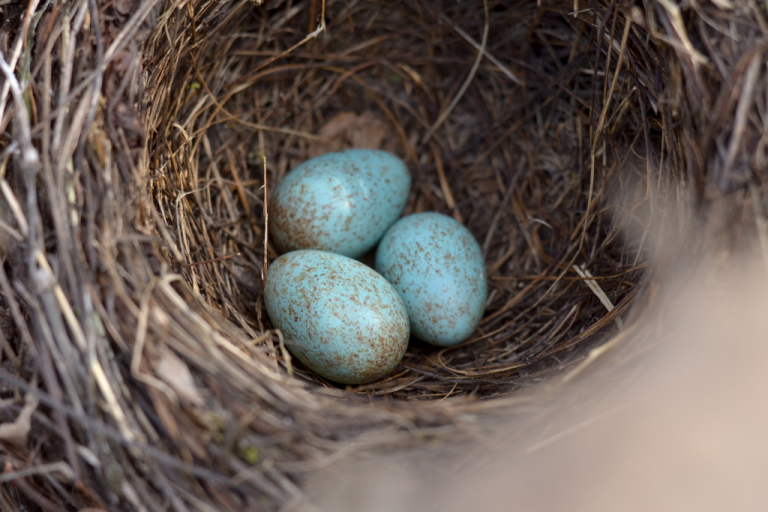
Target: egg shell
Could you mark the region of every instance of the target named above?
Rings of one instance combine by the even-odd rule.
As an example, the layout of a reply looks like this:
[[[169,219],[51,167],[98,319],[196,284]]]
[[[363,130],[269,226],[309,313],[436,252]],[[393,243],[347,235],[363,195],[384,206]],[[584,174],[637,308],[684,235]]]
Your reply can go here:
[[[333,253],[310,250],[299,250],[282,255],[269,266],[264,294],[265,304],[270,320],[285,335],[288,350],[307,367],[325,378],[344,384],[359,384],[377,380],[392,371],[400,362],[407,347],[409,336],[409,322],[404,304],[393,286],[371,268],[355,260]]]
[[[392,226],[383,238],[376,252],[375,269],[390,282],[402,297],[409,315],[412,334],[429,343],[440,346],[453,346],[467,339],[477,327],[483,315],[487,296],[487,273],[482,252],[474,236],[462,225],[450,217],[436,213],[419,213],[404,217]]]
[[[400,216],[408,198],[412,178],[405,164],[397,157],[384,151],[365,149],[352,149],[344,151],[326,154],[306,161],[290,172],[276,188],[269,204],[270,229],[275,243],[282,253],[302,249],[324,250],[355,258],[372,249],[388,229]]]

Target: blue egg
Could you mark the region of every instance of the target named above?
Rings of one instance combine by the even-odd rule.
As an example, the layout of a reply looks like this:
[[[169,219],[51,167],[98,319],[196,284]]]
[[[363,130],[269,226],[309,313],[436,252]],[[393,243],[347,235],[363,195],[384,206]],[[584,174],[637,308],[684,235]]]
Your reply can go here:
[[[391,284],[369,267],[355,260],[333,253],[310,250],[301,250],[284,254],[269,266],[264,293],[265,306],[273,325],[284,333],[288,350],[307,367],[325,378],[344,384],[359,384],[377,380],[392,371],[400,362],[407,347],[409,335],[409,322],[404,304]]]
[[[394,155],[380,150],[354,149],[324,155],[306,161],[287,174],[285,178],[276,188],[269,204],[270,230],[277,248],[282,252],[309,249],[328,251],[355,258],[364,254],[374,247],[388,229],[400,216],[408,198],[411,182],[410,174],[404,163]]]
[[[487,295],[487,273],[482,252],[475,238],[465,227],[450,217],[432,212],[414,214],[403,218],[393,225],[384,236],[377,250],[375,269],[390,282],[402,297],[409,315],[411,331],[416,337],[437,346],[453,346],[467,339],[478,326],[484,312]]]

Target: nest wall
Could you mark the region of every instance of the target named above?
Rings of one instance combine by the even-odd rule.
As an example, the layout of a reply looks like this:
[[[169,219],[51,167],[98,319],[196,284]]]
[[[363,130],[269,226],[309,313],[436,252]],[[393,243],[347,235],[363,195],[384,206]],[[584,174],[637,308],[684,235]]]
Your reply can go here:
[[[303,476],[352,452],[458,443],[471,432],[495,428],[519,410],[521,391],[577,365],[588,350],[636,324],[654,300],[648,289],[685,255],[753,242],[765,198],[766,18],[759,5],[744,1],[680,7],[668,2],[443,2],[239,1],[79,0],[2,5],[0,119],[2,186],[2,325],[3,459],[2,510],[77,510],[91,506],[111,510],[279,510],[303,501]],[[377,147],[397,153],[409,166],[415,183],[405,213],[436,210],[462,221],[479,240],[488,266],[490,291],[485,319],[470,341],[442,350],[413,341],[399,369],[378,383],[344,388],[323,380],[294,362],[262,309],[263,272],[276,254],[264,237],[269,192],[293,166],[312,156],[349,147]],[[677,244],[651,265],[651,249],[671,235]]]

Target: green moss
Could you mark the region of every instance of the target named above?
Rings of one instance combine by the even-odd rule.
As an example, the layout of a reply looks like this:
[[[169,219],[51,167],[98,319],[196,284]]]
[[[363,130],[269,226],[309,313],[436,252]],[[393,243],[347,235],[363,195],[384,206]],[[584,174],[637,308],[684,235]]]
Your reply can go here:
[[[253,465],[257,463],[260,455],[259,451],[256,447],[252,446],[246,446],[240,448],[240,458],[249,465]]]

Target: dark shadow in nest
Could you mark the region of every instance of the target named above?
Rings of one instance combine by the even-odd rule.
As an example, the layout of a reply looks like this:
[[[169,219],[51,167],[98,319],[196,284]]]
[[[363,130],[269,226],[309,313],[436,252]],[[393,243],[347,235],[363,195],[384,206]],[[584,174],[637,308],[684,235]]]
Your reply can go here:
[[[211,306],[243,328],[254,339],[266,343],[285,367],[283,356],[262,333],[271,327],[260,302],[261,272],[264,259],[263,160],[266,156],[268,188],[274,187],[294,166],[312,156],[348,147],[376,147],[391,150],[406,161],[415,180],[405,213],[433,210],[451,215],[468,226],[482,247],[490,275],[486,316],[470,341],[442,350],[413,340],[401,366],[387,379],[350,390],[412,401],[440,400],[448,396],[498,396],[529,386],[570,365],[590,347],[606,339],[629,310],[644,272],[647,245],[629,245],[622,232],[633,211],[659,199],[664,187],[646,188],[646,155],[662,135],[653,129],[655,112],[636,92],[650,80],[625,71],[637,60],[649,61],[636,32],[629,32],[631,52],[595,50],[596,33],[620,42],[625,20],[614,9],[598,28],[559,5],[539,8],[533,2],[490,2],[486,19],[483,1],[443,5],[404,1],[386,6],[371,2],[330,2],[326,10],[327,32],[284,55],[316,27],[315,17],[285,1],[241,11],[183,52],[167,104],[174,106],[156,116],[155,126],[169,127],[150,142],[150,153],[162,176],[152,184],[157,209],[185,256],[182,274]],[[296,373],[325,386],[334,386],[297,366]],[[486,29],[485,57],[477,59]]]

